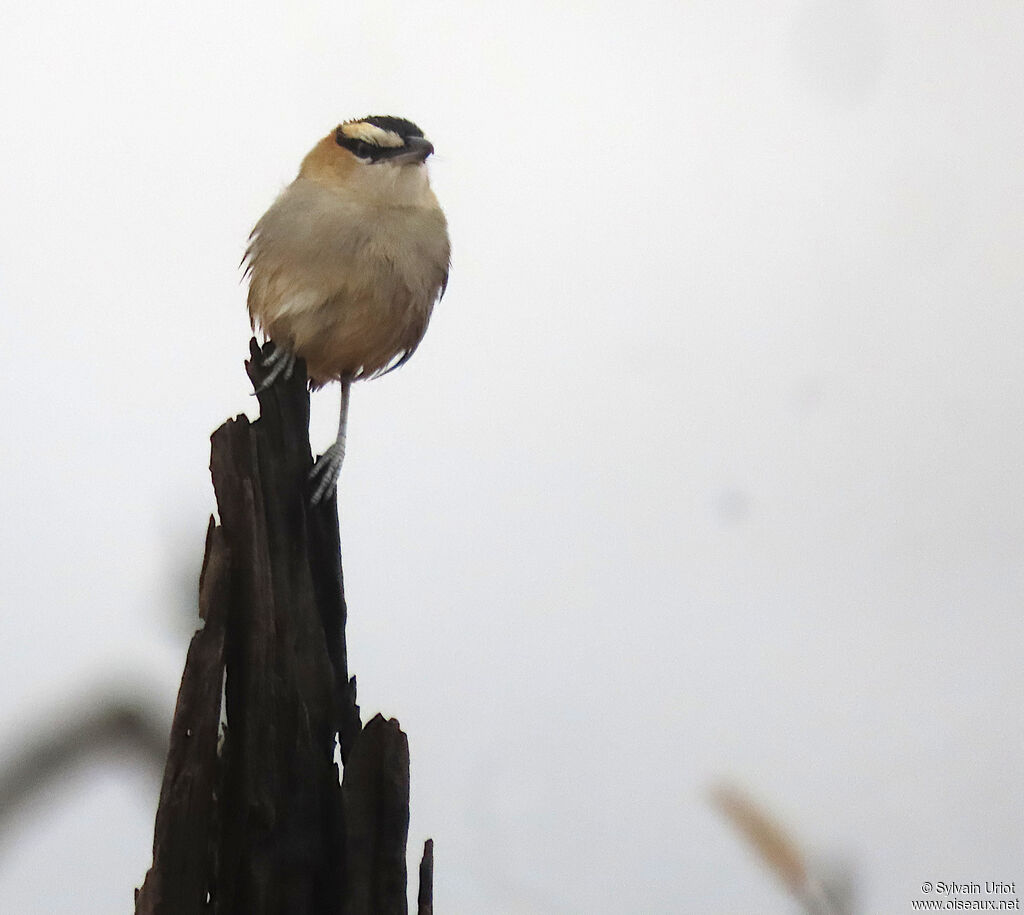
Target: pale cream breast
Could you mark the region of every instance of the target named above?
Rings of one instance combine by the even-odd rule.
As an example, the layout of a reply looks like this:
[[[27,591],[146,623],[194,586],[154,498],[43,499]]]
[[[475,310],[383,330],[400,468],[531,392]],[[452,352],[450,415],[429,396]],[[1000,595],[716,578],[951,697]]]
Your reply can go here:
[[[342,183],[333,179],[330,168],[306,168],[317,149],[308,157],[301,174],[279,197],[255,227],[247,255],[250,284],[248,304],[254,326],[307,361],[308,373],[316,386],[344,376],[357,378],[375,375],[413,352],[425,333],[433,307],[447,276],[450,251],[445,218],[431,190],[424,166],[377,164],[347,172]]]

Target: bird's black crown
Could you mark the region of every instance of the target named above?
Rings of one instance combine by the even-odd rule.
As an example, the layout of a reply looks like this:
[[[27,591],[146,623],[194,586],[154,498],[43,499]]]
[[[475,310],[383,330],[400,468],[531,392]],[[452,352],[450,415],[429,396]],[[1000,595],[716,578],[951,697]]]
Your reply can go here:
[[[356,120],[345,122],[337,128],[335,138],[338,145],[347,149],[359,158],[369,159],[375,162],[397,156],[405,152],[407,140],[411,138],[424,138],[424,133],[416,124],[406,119],[390,116],[375,115]]]

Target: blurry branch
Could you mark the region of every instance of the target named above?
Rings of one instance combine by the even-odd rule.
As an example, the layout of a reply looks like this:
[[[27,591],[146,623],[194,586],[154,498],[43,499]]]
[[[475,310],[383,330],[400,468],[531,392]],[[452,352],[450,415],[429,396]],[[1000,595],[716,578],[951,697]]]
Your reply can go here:
[[[722,785],[712,789],[711,798],[714,805],[748,842],[764,864],[776,874],[808,915],[851,915],[823,881],[813,876],[803,853],[796,842],[772,816],[761,808],[746,794],[734,786]]]
[[[131,753],[155,773],[159,773],[167,748],[166,727],[162,715],[155,709],[122,696],[114,695],[95,699],[90,709],[62,718],[50,717],[16,754],[0,773],[0,839],[9,828],[16,813],[52,783],[65,778],[74,769],[89,759],[104,755]]]

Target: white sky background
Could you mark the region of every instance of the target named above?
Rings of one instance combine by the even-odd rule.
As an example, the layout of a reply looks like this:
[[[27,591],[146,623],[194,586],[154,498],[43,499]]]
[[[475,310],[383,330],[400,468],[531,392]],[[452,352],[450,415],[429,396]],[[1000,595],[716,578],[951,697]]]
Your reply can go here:
[[[351,660],[364,713],[396,715],[410,736],[413,772],[411,850],[434,836],[439,913],[792,913],[794,905],[705,802],[707,785],[728,776],[766,802],[813,850],[853,868],[863,913],[905,912],[923,880],[1024,880],[1021,689],[1024,412],[1024,170],[1024,6],[1010,2],[402,4],[17,4],[4,11],[0,40],[0,268],[5,400],[0,475],[0,763],[41,716],[77,705],[98,683],[140,690],[170,713],[194,616],[194,592],[212,500],[207,435],[228,416],[254,409],[242,367],[249,331],[237,266],[249,230],[317,139],[346,117],[392,112],[418,121],[436,145],[432,178],[449,219],[455,252],[451,284],[418,355],[401,372],[355,388],[341,501]],[[128,911],[149,861],[157,782],[129,763],[96,765],[50,793],[0,848],[0,912],[89,914]],[[332,437],[337,391],[315,395],[313,443],[321,451]]]

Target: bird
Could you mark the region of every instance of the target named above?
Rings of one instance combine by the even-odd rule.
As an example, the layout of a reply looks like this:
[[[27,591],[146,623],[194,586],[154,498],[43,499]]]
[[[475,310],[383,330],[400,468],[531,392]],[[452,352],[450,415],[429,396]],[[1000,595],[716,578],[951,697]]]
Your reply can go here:
[[[247,302],[252,328],[276,344],[263,363],[269,371],[259,390],[291,377],[297,358],[305,359],[311,391],[340,381],[341,397],[337,437],[310,470],[312,504],[318,504],[336,487],[346,449],[347,422],[351,383],[388,373],[407,362],[423,340],[434,307],[447,289],[451,252],[446,218],[430,185],[426,161],[435,149],[415,122],[399,117],[376,115],[342,122],[312,148],[302,161],[297,177],[284,189],[254,227],[242,262],[249,282]]]

